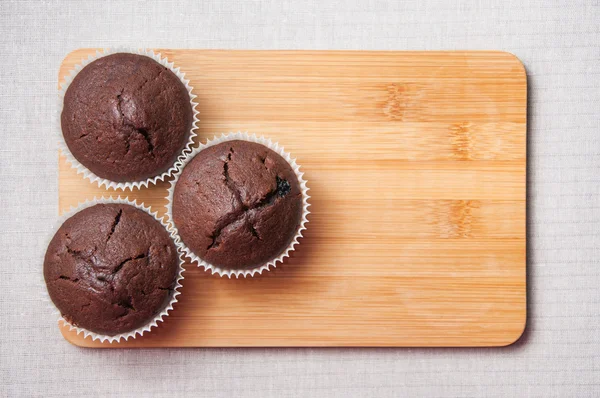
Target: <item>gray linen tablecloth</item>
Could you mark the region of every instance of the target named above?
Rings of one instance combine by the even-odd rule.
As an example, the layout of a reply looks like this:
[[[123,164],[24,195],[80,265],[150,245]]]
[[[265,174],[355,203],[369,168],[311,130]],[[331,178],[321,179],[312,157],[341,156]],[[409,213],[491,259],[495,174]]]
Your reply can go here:
[[[0,157],[1,242],[0,295],[0,395],[5,396],[240,396],[263,397],[310,396],[339,397],[362,396],[487,396],[600,397],[600,27],[600,5],[598,1],[419,1],[396,2],[381,0],[357,1],[191,1],[186,4],[167,1],[0,1]],[[498,49],[513,52],[525,63],[529,79],[529,199],[528,330],[515,346],[501,349],[225,349],[85,350],[66,343],[57,330],[53,316],[40,303],[39,277],[44,245],[57,215],[57,149],[51,133],[51,115],[55,104],[57,69],[66,52],[79,47],[106,47],[119,45],[169,48],[422,50],[445,49]]]

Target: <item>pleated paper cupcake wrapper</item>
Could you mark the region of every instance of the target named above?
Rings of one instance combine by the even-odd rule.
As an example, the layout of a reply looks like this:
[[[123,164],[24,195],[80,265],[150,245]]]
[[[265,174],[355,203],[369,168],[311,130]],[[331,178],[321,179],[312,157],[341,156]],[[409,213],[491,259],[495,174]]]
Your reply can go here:
[[[175,241],[178,246],[193,262],[197,262],[198,266],[202,267],[207,271],[220,276],[234,277],[251,277],[276,267],[278,262],[283,262],[284,259],[289,256],[299,242],[298,240],[303,236],[302,232],[306,229],[307,217],[310,214],[308,201],[309,197],[307,184],[303,177],[304,173],[300,171],[300,167],[296,162],[278,143],[274,143],[269,139],[244,132],[238,132],[236,133],[223,134],[219,137],[215,137],[211,140],[195,149],[190,153],[182,163],[181,167],[175,175],[168,190],[167,205],[168,224],[172,230],[176,235]],[[194,253],[181,239],[172,217],[172,206],[175,186],[185,166],[201,151],[212,146],[225,142],[234,140],[239,140],[252,142],[264,145],[278,154],[289,163],[296,175],[302,192],[302,199],[303,205],[300,225],[295,235],[286,249],[282,251],[280,255],[266,263],[256,267],[247,269],[224,269],[209,263],[205,261]]]
[[[99,334],[77,326],[72,324],[63,317],[59,310],[53,303],[49,295],[42,271],[41,280],[43,295],[43,300],[47,302],[51,310],[58,318],[58,322],[68,326],[70,331],[75,331],[78,335],[83,333],[85,338],[91,337],[93,341],[98,340],[102,342],[107,341],[111,343],[135,338],[142,335],[147,332],[150,332],[151,328],[158,326],[158,322],[164,322],[164,318],[168,317],[169,311],[173,311],[173,305],[178,301],[177,297],[180,293],[178,290],[184,277],[182,272],[184,272],[182,254],[181,250],[177,247],[179,260],[176,282],[169,301],[165,308],[146,324],[138,328],[128,332],[115,335],[114,336]],[[176,237],[167,224],[163,219],[158,217],[156,212],[152,213],[150,208],[131,200],[119,197],[116,199],[112,197],[88,200],[71,209],[59,218],[53,229],[52,233],[46,243],[46,249],[58,230],[64,223],[68,219],[80,211],[98,204],[127,204],[135,207],[145,212],[161,223],[169,233],[174,242]]]
[[[96,55],[91,55],[79,64],[75,66],[65,78],[59,90],[57,109],[55,116],[55,128],[57,135],[59,149],[66,159],[69,164],[80,174],[85,178],[101,187],[111,188],[117,190],[136,189],[157,183],[172,175],[177,171],[181,162],[192,149],[196,135],[197,124],[199,120],[198,117],[197,103],[195,101],[196,96],[192,92],[193,88],[189,85],[189,80],[185,79],[185,75],[179,68],[175,68],[173,63],[162,57],[160,53],[156,53],[152,50],[127,48],[116,48],[114,49],[105,49],[102,51],[96,51]],[[186,87],[190,97],[190,102],[193,112],[193,122],[186,145],[171,167],[166,171],[156,176],[143,180],[132,182],[117,182],[102,178],[96,175],[77,160],[73,155],[69,149],[62,133],[61,118],[65,93],[75,77],[85,66],[98,59],[116,53],[129,53],[147,56],[151,58],[174,73]]]

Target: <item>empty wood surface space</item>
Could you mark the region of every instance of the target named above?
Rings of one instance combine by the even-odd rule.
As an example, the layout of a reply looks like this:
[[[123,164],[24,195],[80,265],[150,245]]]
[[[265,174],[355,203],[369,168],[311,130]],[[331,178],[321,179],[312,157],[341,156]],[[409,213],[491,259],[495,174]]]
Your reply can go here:
[[[308,230],[290,259],[273,271],[251,279],[228,280],[207,274],[194,265],[187,264],[181,298],[166,321],[150,333],[121,344],[101,344],[62,328],[63,335],[74,344],[91,347],[253,346],[499,346],[513,343],[524,330],[526,313],[526,75],[522,65],[512,54],[501,52],[410,52],[157,50],[185,72],[198,98],[200,117],[199,139],[203,142],[219,133],[242,130],[268,137],[284,146],[302,166],[311,194]],[[88,198],[124,194],[97,187],[82,178],[60,158],[59,204],[61,213]],[[167,182],[150,188],[125,193],[164,214]],[[81,49],[68,54],[60,68],[59,80],[95,50]]]

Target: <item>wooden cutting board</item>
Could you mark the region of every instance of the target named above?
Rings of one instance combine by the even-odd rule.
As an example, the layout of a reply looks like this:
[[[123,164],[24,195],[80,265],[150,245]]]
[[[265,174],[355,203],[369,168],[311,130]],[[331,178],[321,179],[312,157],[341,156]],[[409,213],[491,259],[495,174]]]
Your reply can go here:
[[[217,133],[242,130],[264,135],[283,145],[299,161],[310,188],[312,211],[305,237],[292,257],[274,271],[252,279],[220,279],[188,264],[180,300],[171,316],[149,334],[126,343],[101,344],[61,328],[66,340],[85,347],[280,346],[504,346],[517,340],[526,327],[526,72],[517,58],[506,52],[403,52],[159,50],[185,72],[198,96],[200,115],[199,135],[202,142]],[[119,193],[98,188],[70,169],[61,157],[59,189],[60,213],[84,199]],[[163,214],[167,184],[127,194]],[[58,80],[95,50],[81,49],[68,54],[61,66]]]

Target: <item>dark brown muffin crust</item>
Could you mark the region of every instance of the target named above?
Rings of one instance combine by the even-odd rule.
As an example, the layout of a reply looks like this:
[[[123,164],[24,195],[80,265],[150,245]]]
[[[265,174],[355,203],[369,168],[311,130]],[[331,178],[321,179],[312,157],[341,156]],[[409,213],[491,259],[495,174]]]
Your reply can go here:
[[[117,53],[100,58],[87,65],[77,74],[65,93],[61,122],[63,135],[70,151],[77,160],[99,177],[118,182],[130,182],[142,180],[159,175],[170,168],[185,146],[193,121],[193,112],[188,91],[180,80],[172,71],[146,56],[124,53]]]
[[[75,325],[100,334],[113,335],[131,331],[144,325],[153,319],[169,302],[175,285],[178,271],[178,257],[176,248],[168,233],[161,224],[145,212],[127,204],[99,204],[80,211],[65,222],[54,236],[46,252],[44,264],[44,276],[50,297],[65,319]]]
[[[198,256],[209,263],[222,268],[233,269],[252,268],[267,262],[278,256],[290,243],[299,227],[302,213],[302,193],[296,176],[290,165],[278,154],[263,145],[245,141],[228,141],[202,150],[185,167],[175,187],[172,210],[174,222],[184,243]]]

